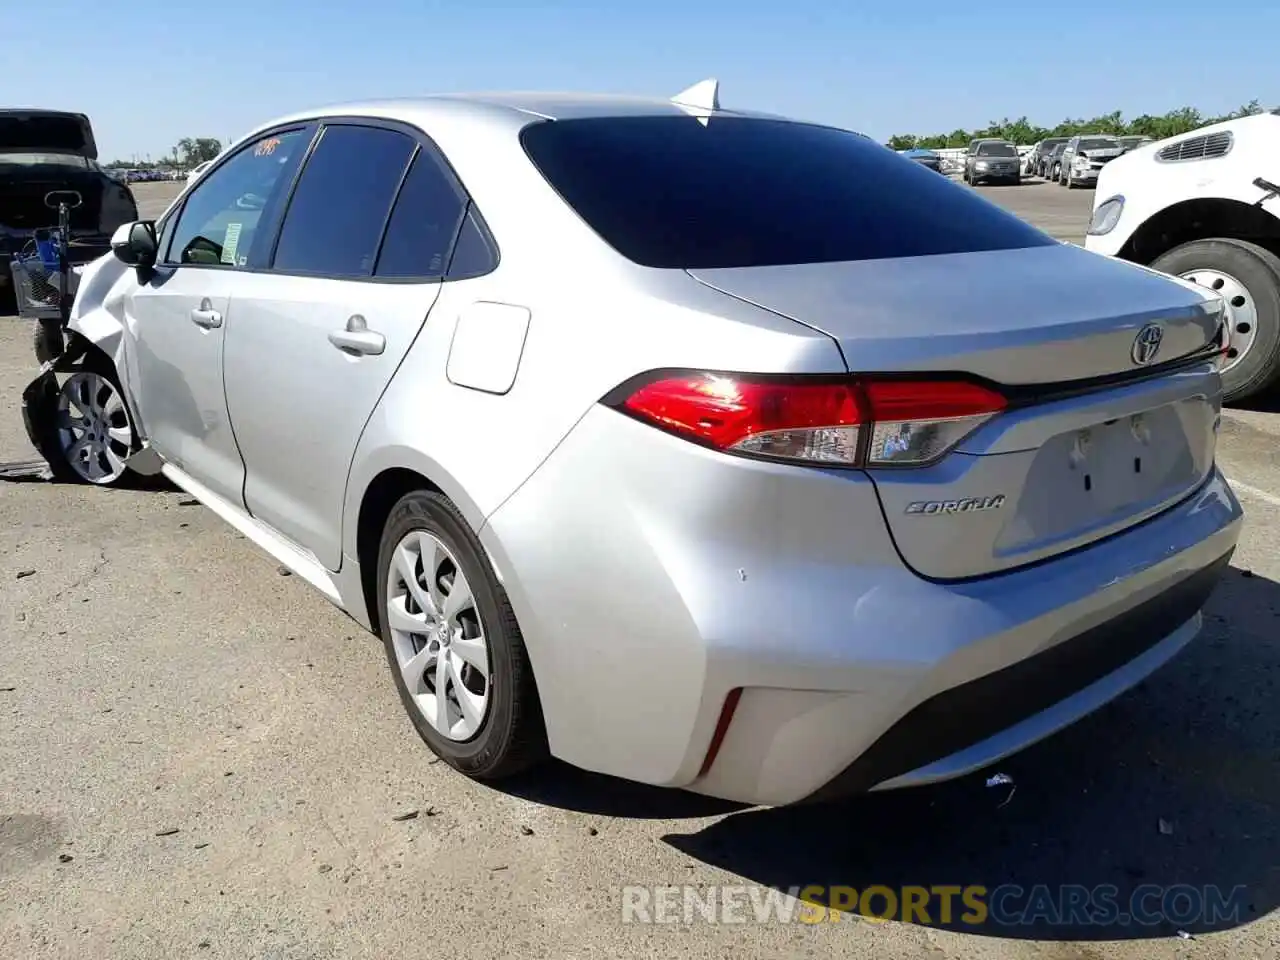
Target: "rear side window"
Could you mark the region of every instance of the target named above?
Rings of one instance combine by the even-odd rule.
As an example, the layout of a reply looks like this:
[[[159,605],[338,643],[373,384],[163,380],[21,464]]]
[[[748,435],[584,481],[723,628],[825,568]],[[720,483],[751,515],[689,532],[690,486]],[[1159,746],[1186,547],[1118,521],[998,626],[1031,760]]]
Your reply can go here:
[[[405,134],[382,128],[347,125],[327,126],[304,168],[285,216],[273,262],[275,271],[341,277],[369,277],[373,271],[383,230],[416,142]]]
[[[548,121],[527,126],[520,135],[527,154],[555,190],[613,248],[637,264],[659,268],[703,269],[879,259],[1029,247],[1056,243],[1045,234],[932,171],[854,133],[804,123],[716,116],[705,127],[696,117],[646,116]]]
[[[375,272],[378,277],[405,279],[439,279],[448,268],[448,256],[466,207],[466,199],[431,151],[423,149],[414,160],[401,188],[389,221]]]
[[[472,203],[468,209],[453,251],[446,280],[458,280],[472,278],[484,275],[496,269],[499,259],[498,250],[477,208]]]

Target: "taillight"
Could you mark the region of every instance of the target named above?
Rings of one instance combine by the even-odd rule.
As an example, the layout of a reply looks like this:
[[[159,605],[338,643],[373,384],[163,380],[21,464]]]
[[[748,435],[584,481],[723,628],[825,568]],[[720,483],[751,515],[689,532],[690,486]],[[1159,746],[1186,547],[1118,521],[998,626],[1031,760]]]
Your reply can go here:
[[[869,378],[764,377],[696,372],[651,377],[609,404],[640,420],[717,450],[770,459],[842,466],[918,466],[934,462],[955,447],[976,428],[1006,407],[1005,398],[992,390],[966,381]]]

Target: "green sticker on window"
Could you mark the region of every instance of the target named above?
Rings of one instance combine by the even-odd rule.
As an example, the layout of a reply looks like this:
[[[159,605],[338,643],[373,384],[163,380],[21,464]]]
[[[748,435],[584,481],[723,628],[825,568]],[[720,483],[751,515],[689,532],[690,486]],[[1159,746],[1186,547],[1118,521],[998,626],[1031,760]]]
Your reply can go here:
[[[221,257],[221,262],[230,265],[236,265],[236,251],[242,228],[242,223],[236,222],[228,224],[226,231]]]

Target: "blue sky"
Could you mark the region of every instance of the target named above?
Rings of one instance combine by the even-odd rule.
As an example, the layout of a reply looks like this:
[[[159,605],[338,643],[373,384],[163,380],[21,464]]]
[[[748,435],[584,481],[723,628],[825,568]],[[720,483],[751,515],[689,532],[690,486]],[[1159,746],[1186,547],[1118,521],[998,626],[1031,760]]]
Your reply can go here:
[[[305,106],[369,97],[418,95],[438,91],[524,89],[582,90],[667,96],[709,75],[721,79],[721,102],[859,129],[880,140],[898,132],[940,132],[1022,114],[1041,124],[1121,108],[1128,116],[1189,105],[1221,113],[1256,97],[1269,107],[1280,105],[1280,5],[1273,0],[1228,0],[1210,5],[1183,0],[1099,3],[1086,15],[1067,17],[1060,2],[944,3],[937,0],[784,0],[601,2],[457,0],[449,4],[423,0],[217,0],[211,3],[123,3],[66,0],[51,7],[43,32],[33,14],[17,35],[42,43],[19,44],[9,35],[2,49],[10,104],[81,110],[93,120],[104,160],[165,152],[181,136],[237,137],[258,123]],[[57,29],[63,19],[79,29]]]

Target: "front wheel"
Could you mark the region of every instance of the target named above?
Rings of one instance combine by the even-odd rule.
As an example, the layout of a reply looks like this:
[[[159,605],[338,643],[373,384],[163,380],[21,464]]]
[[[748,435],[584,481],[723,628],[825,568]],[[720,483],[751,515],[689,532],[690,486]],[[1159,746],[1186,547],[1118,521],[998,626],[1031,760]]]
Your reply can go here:
[[[459,772],[478,780],[497,780],[522,772],[543,759],[548,752],[545,729],[532,669],[513,610],[474,533],[449,498],[431,491],[415,491],[404,496],[392,509],[383,531],[378,560],[379,626],[396,688],[417,732],[434,753]]]
[[[1183,244],[1165,253],[1150,264],[1153,269],[1189,280],[1218,293],[1225,301],[1230,343],[1222,374],[1225,402],[1236,402],[1260,394],[1274,386],[1280,378],[1280,257],[1253,243],[1229,238],[1216,238]]]
[[[53,409],[37,445],[55,477],[64,482],[88,483],[100,486],[115,486],[128,482],[133,476],[125,462],[136,448],[136,437],[132,417],[115,373],[108,361],[91,357],[69,374],[56,394]]]

